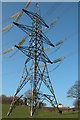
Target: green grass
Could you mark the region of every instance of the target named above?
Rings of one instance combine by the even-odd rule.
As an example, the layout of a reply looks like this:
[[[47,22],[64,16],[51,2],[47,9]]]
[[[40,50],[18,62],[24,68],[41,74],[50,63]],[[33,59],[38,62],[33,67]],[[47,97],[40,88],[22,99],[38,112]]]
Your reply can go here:
[[[9,117],[12,118],[25,118],[29,116],[29,108],[28,108],[25,106],[16,106],[15,109],[14,109]],[[7,115],[10,105],[8,104],[3,104],[2,107],[2,118],[8,118]]]
[[[70,112],[65,112],[63,111],[62,115],[58,114],[57,112],[45,110],[39,110],[37,114],[33,116],[35,117],[33,118],[78,118],[78,111],[72,112],[68,111]],[[29,118],[29,108],[25,106],[16,106],[16,107],[13,111],[9,117],[10,118]],[[7,111],[8,113],[9,107],[11,105],[7,104],[3,104],[2,107],[2,117],[4,118],[8,118],[7,115]]]

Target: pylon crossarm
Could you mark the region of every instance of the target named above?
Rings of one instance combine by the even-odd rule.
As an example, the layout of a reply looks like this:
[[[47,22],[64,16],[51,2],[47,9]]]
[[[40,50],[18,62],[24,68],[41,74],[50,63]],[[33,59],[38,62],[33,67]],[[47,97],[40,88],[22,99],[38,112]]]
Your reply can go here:
[[[35,32],[37,34],[38,38],[42,39],[43,42],[53,47],[55,47],[55,45],[51,43],[51,42],[46,36],[43,32],[38,31],[34,31],[36,30],[31,27],[33,26],[29,26],[21,24],[20,24],[13,22],[14,24],[22,30],[28,35],[31,37],[31,36],[34,37],[35,37]]]
[[[38,25],[40,22],[42,26],[43,25],[47,27],[48,29],[49,27],[44,21],[41,16],[36,13],[31,12],[24,9],[21,9],[33,20],[34,19],[35,20],[37,16],[37,21]]]
[[[53,64],[52,63],[52,62],[48,57],[44,51],[41,56],[42,61],[49,63]]]
[[[32,26],[25,25],[14,22],[13,23],[13,24],[20,28],[22,30],[28,35],[31,36],[31,31],[34,32],[36,31],[33,31]]]
[[[55,45],[51,43],[51,42],[43,32],[41,32],[42,36],[42,40],[47,44],[53,47],[55,47]]]
[[[16,47],[21,51],[27,56],[32,59],[34,59],[35,55],[34,54],[34,50],[24,46],[22,47],[23,46],[19,46],[15,45],[15,47]],[[45,61],[52,64],[53,63],[48,57],[45,52],[39,53],[41,52],[37,52],[37,57],[38,59],[38,56],[40,61],[44,61],[45,63]],[[41,58],[40,56],[41,54]]]
[[[32,57],[33,53],[33,51],[31,49],[30,52],[28,48],[26,51],[26,47],[24,50],[24,47],[18,46],[19,47],[16,46],[18,49],[31,59],[33,59],[33,55]]]

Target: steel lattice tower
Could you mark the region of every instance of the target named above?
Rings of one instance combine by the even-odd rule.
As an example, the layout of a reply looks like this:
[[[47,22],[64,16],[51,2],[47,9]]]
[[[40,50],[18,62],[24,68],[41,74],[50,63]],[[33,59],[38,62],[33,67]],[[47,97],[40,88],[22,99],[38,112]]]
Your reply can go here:
[[[54,108],[55,107],[55,105],[60,113],[58,106],[58,105],[54,92],[49,76],[47,67],[47,63],[53,64],[53,63],[49,58],[45,52],[44,47],[44,43],[45,43],[53,47],[55,47],[42,31],[42,26],[49,28],[49,27],[38,13],[39,9],[38,7],[38,3],[36,3],[36,11],[35,13],[28,11],[24,9],[22,9],[32,20],[32,25],[30,26],[17,23],[13,22],[15,25],[21,29],[30,37],[29,44],[28,46],[23,46],[15,45],[15,47],[19,49],[21,51],[27,56],[21,79],[16,92],[15,94],[9,110],[8,115],[9,116],[13,109],[16,103],[23,95],[17,98],[17,95],[24,86],[29,82],[30,82],[32,93],[32,97],[26,99],[30,99],[30,116],[33,116],[34,112],[35,113],[40,101],[48,100]],[[51,94],[51,95],[44,94],[40,92],[40,87],[41,89],[42,81],[49,90]],[[29,66],[29,70],[27,69],[27,65],[29,61],[32,61],[32,63],[30,67]],[[43,69],[41,68],[40,67],[41,62],[42,63],[44,64]]]

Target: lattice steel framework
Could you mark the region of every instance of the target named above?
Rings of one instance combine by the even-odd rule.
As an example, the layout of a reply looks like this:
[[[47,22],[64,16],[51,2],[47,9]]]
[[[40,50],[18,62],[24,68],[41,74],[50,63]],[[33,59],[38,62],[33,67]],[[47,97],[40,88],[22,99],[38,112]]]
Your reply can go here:
[[[51,42],[42,31],[42,26],[49,28],[49,27],[38,13],[38,6],[36,3],[36,11],[35,13],[28,11],[24,9],[23,10],[32,20],[32,26],[25,25],[13,22],[14,24],[26,33],[30,37],[29,44],[28,46],[23,46],[15,45],[16,49],[17,48],[27,56],[21,79],[16,92],[15,94],[9,110],[8,115],[9,116],[13,109],[16,103],[23,95],[17,98],[17,95],[24,86],[29,82],[30,82],[32,93],[32,97],[26,99],[30,99],[31,102],[30,107],[30,116],[33,116],[38,106],[40,101],[48,100],[54,108],[55,107],[55,105],[60,113],[58,106],[58,105],[54,92],[49,76],[47,67],[47,63],[53,64],[53,63],[49,58],[45,52],[44,49],[44,43],[45,43],[53,47],[55,47],[55,45],[51,43]],[[44,85],[48,88],[51,93],[51,95],[44,94],[40,92],[40,89],[43,81]],[[28,66],[29,69],[27,69],[27,65],[29,61],[32,61],[32,63],[30,67]],[[43,69],[39,67],[41,63],[44,63],[44,65]]]

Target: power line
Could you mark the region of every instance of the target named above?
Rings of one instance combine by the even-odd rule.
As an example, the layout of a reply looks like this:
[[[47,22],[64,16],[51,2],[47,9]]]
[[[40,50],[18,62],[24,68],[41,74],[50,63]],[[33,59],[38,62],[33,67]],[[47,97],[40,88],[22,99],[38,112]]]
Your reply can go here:
[[[73,55],[77,54],[77,50],[75,51],[74,51],[63,57],[65,58],[61,61],[60,62],[56,67],[49,71],[49,73],[51,73],[57,69],[59,66],[60,68],[61,63],[62,65],[63,60],[68,58],[69,57],[73,56]]]
[[[63,4],[61,3],[54,3],[54,5],[47,10],[45,14],[44,16],[43,14],[43,18],[46,19],[48,18],[46,17],[48,17],[54,12],[55,12],[56,9],[61,5]]]
[[[57,22],[58,21],[63,17],[64,17],[69,10],[72,9],[73,5],[70,6],[64,9],[64,11],[53,20],[50,24],[50,28],[48,29],[46,29],[45,33],[49,32],[54,26]]]

